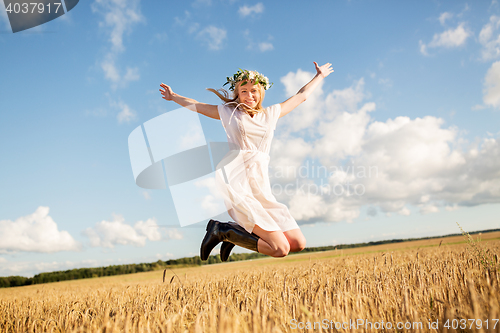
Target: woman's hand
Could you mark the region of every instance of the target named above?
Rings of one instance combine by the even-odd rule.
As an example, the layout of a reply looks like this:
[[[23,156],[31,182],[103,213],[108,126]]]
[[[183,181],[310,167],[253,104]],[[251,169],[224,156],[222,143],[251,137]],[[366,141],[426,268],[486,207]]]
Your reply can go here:
[[[218,107],[215,105],[210,105],[205,103],[201,103],[193,99],[182,96],[173,92],[170,86],[163,83],[159,85],[164,89],[159,89],[163,97],[162,98],[168,101],[173,101],[178,104],[186,108],[204,115],[211,118],[216,119],[220,119],[218,111]]]
[[[314,63],[317,73],[315,77],[308,83],[299,90],[298,93],[291,97],[281,104],[281,110],[280,117],[281,117],[287,114],[307,99],[312,92],[318,85],[322,79],[326,77],[333,72],[331,63],[328,63],[322,66],[318,66],[318,65],[315,61]]]
[[[319,65],[315,62],[314,61],[315,68],[316,66],[317,75],[319,75],[323,77],[324,78],[326,77],[334,71],[331,66],[333,65],[330,63],[328,63],[322,66],[317,66]]]
[[[163,83],[161,83],[160,86],[164,88],[164,90],[160,89],[159,90],[163,96],[162,98],[168,101],[174,100],[173,99],[173,92],[170,86],[167,85]]]

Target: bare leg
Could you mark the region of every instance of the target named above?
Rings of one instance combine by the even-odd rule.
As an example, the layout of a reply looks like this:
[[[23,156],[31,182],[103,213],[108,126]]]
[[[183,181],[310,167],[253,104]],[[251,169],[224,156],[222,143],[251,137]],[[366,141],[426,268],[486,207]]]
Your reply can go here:
[[[290,245],[290,252],[299,252],[303,250],[305,248],[306,244],[306,240],[300,229],[294,229],[284,232],[284,234],[288,241]]]
[[[256,224],[253,231],[256,235],[260,237],[258,244],[258,252],[275,257],[283,257],[287,255],[290,251],[290,245],[285,235],[282,231],[267,231],[261,228]]]

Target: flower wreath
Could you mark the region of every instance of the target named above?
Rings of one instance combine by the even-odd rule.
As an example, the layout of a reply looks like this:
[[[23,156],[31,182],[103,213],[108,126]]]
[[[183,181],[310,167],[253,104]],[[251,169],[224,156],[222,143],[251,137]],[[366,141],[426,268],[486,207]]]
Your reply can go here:
[[[265,76],[261,74],[256,71],[252,71],[239,69],[238,72],[231,77],[227,77],[227,82],[223,86],[230,84],[229,90],[234,91],[236,84],[241,81],[248,81],[242,84],[243,85],[249,81],[253,81],[257,84],[261,84],[267,91],[274,83],[269,83],[269,79]]]

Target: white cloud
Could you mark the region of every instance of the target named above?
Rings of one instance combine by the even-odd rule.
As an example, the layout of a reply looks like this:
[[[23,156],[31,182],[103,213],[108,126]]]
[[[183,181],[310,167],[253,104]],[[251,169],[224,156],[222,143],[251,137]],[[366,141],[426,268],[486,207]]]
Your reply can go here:
[[[491,106],[496,108],[500,108],[500,61],[496,61],[498,62],[493,63],[491,67],[487,71],[484,82],[483,97],[483,101],[485,105]]]
[[[441,24],[442,25],[444,26],[447,20],[450,20],[453,16],[453,14],[448,12],[445,12],[440,15],[439,20]]]
[[[274,48],[273,44],[269,41],[261,42],[255,42],[252,37],[249,29],[246,29],[243,34],[246,40],[246,49],[249,50],[258,50],[262,52],[272,51]],[[273,36],[269,35],[267,40],[272,40]]]
[[[225,39],[226,39],[227,33],[225,29],[219,28],[211,25],[201,30],[198,34],[198,38],[202,39],[207,45],[210,50],[220,50]]]
[[[458,27],[454,29],[450,29],[438,35],[438,34],[434,35],[433,40],[429,43],[429,47],[440,47],[451,48],[460,46],[464,44],[466,40],[471,34],[464,28],[464,23],[461,23]]]
[[[166,258],[174,258],[174,255],[171,253],[168,252],[164,254],[157,253],[156,256],[156,258],[162,260]]]
[[[119,54],[125,51],[123,40],[125,35],[131,32],[134,25],[141,22],[145,22],[145,18],[141,15],[140,0],[95,0],[91,6],[92,12],[102,16],[102,20],[99,25],[109,37],[110,49],[100,64],[106,79],[112,82],[112,89],[126,86],[128,82],[138,80],[140,76],[138,68],[127,67],[124,74],[120,74],[121,71],[117,68],[116,63]]]
[[[262,13],[264,10],[264,6],[262,3],[258,3],[253,6],[249,6],[245,5],[239,8],[238,13],[243,17],[249,16],[249,15]]]
[[[149,192],[147,191],[143,191],[142,194],[144,198],[144,199],[149,200],[151,199],[151,196]]]
[[[185,127],[184,134],[178,139],[179,145],[178,144],[179,150],[187,150],[197,145],[201,142],[205,142],[205,139],[203,131],[200,131],[199,122],[198,124],[194,123],[191,123]]]
[[[262,42],[260,43],[259,44],[259,50],[262,52],[270,51],[274,49],[274,47],[272,43],[266,42]]]
[[[393,85],[393,81],[389,78],[380,78],[378,81],[378,83],[386,88],[392,88]]]
[[[206,189],[204,192],[209,194],[204,195],[201,201],[201,206],[204,211],[208,215],[213,216],[219,214],[224,210],[223,197],[221,193],[217,188],[215,177],[210,177],[195,182],[195,187],[202,189]]]
[[[302,223],[312,223],[316,221],[351,221],[358,217],[361,207],[371,207],[370,213],[376,214],[377,208],[388,214],[410,215],[412,206],[423,214],[438,212],[440,208],[466,206],[500,202],[500,138],[490,137],[475,146],[467,146],[456,127],[446,127],[443,119],[432,116],[412,119],[404,116],[377,122],[371,115],[376,109],[375,103],[368,101],[369,95],[364,90],[364,80],[360,79],[350,87],[316,95],[312,103],[308,101],[285,117],[280,119],[271,151],[271,175],[274,193],[282,202],[287,202],[294,217]],[[282,78],[287,95],[295,93],[299,85],[314,74],[299,70]],[[327,170],[319,176],[318,170]],[[307,118],[311,112],[315,117]]]
[[[281,139],[275,138],[272,143],[272,149],[281,153],[275,158],[271,159],[270,164],[272,171],[270,174],[280,180],[290,181],[296,178],[300,166],[306,157],[310,155],[313,148],[311,145],[304,141],[304,139],[300,137],[289,138]]]
[[[139,80],[140,77],[138,68],[136,67],[133,68],[127,67],[126,73],[125,74],[122,80],[126,82]]]
[[[421,205],[420,210],[421,213],[424,214],[434,213],[439,212],[439,208],[436,206],[431,204],[429,205]]]
[[[0,260],[0,276],[8,276],[17,275],[31,277],[41,272],[49,272],[65,270],[84,267],[100,267],[116,263],[111,260],[96,261],[98,260],[87,259],[78,262],[66,261],[54,261],[50,262],[36,261],[9,261],[3,264]]]
[[[318,97],[323,93],[322,87],[323,82],[322,80],[318,86],[309,97],[306,104],[301,105],[295,109],[285,117],[279,120],[287,125],[283,126],[289,131],[293,132],[310,129],[311,124],[316,121],[322,106]],[[314,74],[300,69],[295,73],[291,72],[281,78],[281,82],[285,85],[286,96],[291,96],[295,94],[308,82],[314,77]]]
[[[63,251],[78,251],[80,246],[67,231],[59,231],[56,223],[49,215],[49,207],[39,206],[34,213],[26,216],[20,217],[14,221],[6,220],[0,220],[0,253],[23,251],[49,253]]]
[[[174,17],[175,24],[179,26],[186,27],[187,27],[187,31],[189,34],[193,34],[195,32],[199,29],[199,23],[193,21],[191,17],[191,15],[189,11],[185,11],[184,14],[184,18],[176,17]]]
[[[81,233],[88,237],[92,247],[99,247],[112,248],[117,245],[124,245],[145,246],[146,240],[153,241],[158,241],[162,238],[155,219],[151,218],[145,221],[138,221],[133,226],[126,224],[124,218],[120,215],[115,215],[114,213],[112,222],[104,220],[98,223],[92,228],[88,228]]]
[[[482,53],[482,60],[486,61],[497,58],[500,54],[500,35],[498,31],[500,24],[500,17],[492,15],[489,22],[485,25],[483,27],[479,35],[479,43],[483,46]]]
[[[420,39],[419,42],[420,51],[423,55],[427,56],[429,55],[427,51],[427,47]]]
[[[101,68],[102,68],[105,74],[106,79],[110,80],[111,81],[116,84],[120,81],[121,77],[119,73],[118,74],[118,69],[116,68],[114,59],[110,56],[108,56],[107,59],[103,60],[101,64]]]
[[[8,276],[17,275],[22,276],[31,277],[36,274],[42,272],[46,272],[64,270],[75,268],[75,264],[69,261],[61,262],[55,262],[57,261],[49,262],[15,261],[17,262],[9,262],[4,265],[0,265],[0,276]]]
[[[114,90],[120,87],[126,87],[130,81],[136,81],[140,79],[139,69],[136,67],[132,68],[128,67],[126,69],[125,74],[120,74],[120,70],[116,66],[116,60],[117,56],[113,53],[108,53],[102,61],[100,65],[104,73],[107,80],[111,81],[112,87]]]
[[[294,218],[298,220],[307,221],[318,216],[325,216],[328,210],[328,205],[324,201],[323,197],[320,195],[308,193],[303,193],[299,192],[291,198],[289,203],[290,207],[290,211]]]
[[[465,27],[465,23],[461,23],[454,29],[449,29],[439,34],[434,35],[432,40],[429,44],[425,44],[421,41],[419,42],[420,46],[420,52],[424,55],[428,55],[427,50],[430,48],[437,48],[441,47],[446,48],[455,48],[464,45],[467,39],[471,34]]]
[[[136,115],[135,111],[130,108],[127,104],[121,101],[117,101],[119,102],[111,102],[111,105],[116,108],[120,110],[120,111],[117,115],[117,119],[119,123],[123,123],[126,122],[128,123],[136,119]]]
[[[153,38],[152,42],[158,42],[162,43],[168,40],[168,34],[165,32],[161,32],[163,33],[156,33]]]
[[[183,235],[176,229],[171,229],[166,231],[165,230],[166,238],[169,239],[174,239],[178,240],[183,239]]]
[[[161,239],[161,235],[158,229],[158,226],[155,219],[149,219],[145,221],[139,221],[135,223],[134,228],[136,231],[137,229],[138,234],[146,236],[147,239],[151,241],[158,241]]]
[[[95,0],[91,6],[92,12],[103,16],[103,20],[99,24],[109,35],[109,40],[112,46],[112,51],[120,52],[124,51],[123,40],[123,34],[130,33],[134,25],[145,20],[141,13],[140,0]]]

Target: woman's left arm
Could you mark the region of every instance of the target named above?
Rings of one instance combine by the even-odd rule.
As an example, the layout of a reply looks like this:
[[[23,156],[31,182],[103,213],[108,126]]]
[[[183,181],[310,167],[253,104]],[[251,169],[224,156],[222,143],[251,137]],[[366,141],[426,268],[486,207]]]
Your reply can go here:
[[[284,102],[280,103],[281,107],[281,112],[280,117],[284,116],[294,109],[299,105],[306,100],[319,83],[323,79],[333,72],[332,65],[328,63],[322,66],[318,66],[318,65],[315,61],[314,63],[317,72],[314,78],[308,83],[304,86],[293,96],[288,99]]]

